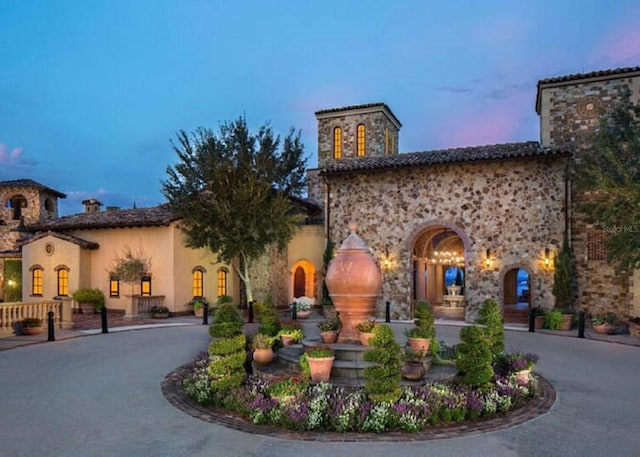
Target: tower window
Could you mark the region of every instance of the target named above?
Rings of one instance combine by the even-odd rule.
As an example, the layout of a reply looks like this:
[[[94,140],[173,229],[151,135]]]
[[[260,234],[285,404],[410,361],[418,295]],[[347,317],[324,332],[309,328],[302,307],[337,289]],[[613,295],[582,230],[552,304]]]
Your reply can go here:
[[[357,127],[357,146],[356,153],[357,157],[364,157],[366,152],[365,149],[365,128],[364,124],[359,124]]]
[[[389,128],[387,127],[385,127],[385,154],[389,154],[390,153],[389,144]]]
[[[342,129],[339,127],[335,127],[333,134],[333,151],[334,159],[340,159],[342,156]]]

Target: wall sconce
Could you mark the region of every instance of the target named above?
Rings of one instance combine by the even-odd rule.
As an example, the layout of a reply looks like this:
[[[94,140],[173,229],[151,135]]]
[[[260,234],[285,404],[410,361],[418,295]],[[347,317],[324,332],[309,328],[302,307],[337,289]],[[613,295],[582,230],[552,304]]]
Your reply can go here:
[[[546,268],[549,268],[551,264],[550,249],[547,247],[544,252],[544,264]]]
[[[390,258],[388,249],[389,248],[385,247],[385,251],[384,256],[382,263],[383,268],[388,270],[389,268],[390,270],[393,264]]]
[[[492,264],[491,253],[491,249],[489,248],[486,249],[486,253],[485,264],[486,268],[490,268]]]

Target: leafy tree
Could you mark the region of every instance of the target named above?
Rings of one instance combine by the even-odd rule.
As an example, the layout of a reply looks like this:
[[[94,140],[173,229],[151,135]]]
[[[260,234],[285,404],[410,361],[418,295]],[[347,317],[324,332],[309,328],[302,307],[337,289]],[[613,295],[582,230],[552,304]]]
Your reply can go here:
[[[282,250],[292,237],[301,218],[301,212],[296,200],[305,188],[305,161],[299,133],[292,128],[282,142],[266,124],[255,134],[250,133],[245,118],[241,117],[236,120],[222,124],[217,134],[210,129],[200,128],[190,135],[181,130],[177,135],[178,142],[171,144],[179,159],[178,163],[167,168],[168,179],[162,183],[163,192],[171,208],[181,220],[180,225],[186,236],[188,247],[207,248],[218,255],[218,259],[232,265],[245,284],[248,301],[254,301],[250,277],[252,263],[266,252],[267,248],[274,243]],[[240,259],[239,267],[233,262]]]
[[[554,259],[554,282],[552,292],[555,298],[555,308],[562,310],[572,310],[572,297],[573,291],[572,287],[573,281],[573,269],[571,255],[571,251],[569,247],[568,241],[565,237],[561,249]]]
[[[592,138],[591,144],[574,163],[572,169],[572,177],[575,185],[578,209],[586,215],[587,222],[595,223],[609,235],[606,245],[608,250],[608,260],[616,263],[619,270],[628,270],[640,268],[640,105],[630,101],[630,91],[624,94],[622,101],[614,106],[612,110],[601,115],[599,125]]]

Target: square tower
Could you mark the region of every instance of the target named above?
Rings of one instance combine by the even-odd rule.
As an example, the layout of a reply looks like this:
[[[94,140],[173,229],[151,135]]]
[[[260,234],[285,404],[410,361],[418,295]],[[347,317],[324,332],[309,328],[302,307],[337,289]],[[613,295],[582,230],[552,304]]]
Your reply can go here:
[[[315,115],[318,121],[318,168],[324,168],[333,161],[349,158],[376,157],[388,155],[396,155],[398,151],[398,139],[401,123],[385,103],[372,103],[317,111]]]

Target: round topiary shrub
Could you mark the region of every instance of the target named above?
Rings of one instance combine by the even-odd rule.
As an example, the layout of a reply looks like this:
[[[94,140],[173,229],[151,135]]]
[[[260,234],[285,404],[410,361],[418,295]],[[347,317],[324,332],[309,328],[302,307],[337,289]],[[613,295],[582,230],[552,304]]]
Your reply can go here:
[[[494,372],[492,366],[492,354],[486,334],[483,330],[475,326],[461,328],[460,335],[461,342],[456,349],[456,367],[460,373],[462,382],[471,387],[476,387],[486,385],[492,379]]]
[[[479,311],[480,316],[479,323],[485,326],[485,333],[488,339],[489,347],[494,358],[504,352],[504,328],[501,310],[499,305],[494,299],[487,299]]]
[[[232,303],[222,303],[214,315],[214,322],[209,329],[210,336],[214,338],[221,338],[228,337],[240,334],[244,325],[244,321],[237,307]]]
[[[372,401],[381,402],[395,402],[400,396],[402,392],[400,388],[402,357],[401,347],[396,342],[392,329],[384,324],[380,324],[375,326],[373,331],[374,335],[371,339],[370,343],[373,349],[366,351],[364,357],[366,361],[377,363],[377,366],[369,367],[365,368],[364,372],[365,384],[365,390]]]
[[[243,333],[232,337],[217,339],[210,344],[208,351],[211,358],[207,371],[211,380],[210,383],[211,389],[219,398],[225,393],[234,388],[241,386],[245,379],[246,375],[244,365],[246,357],[245,347],[246,343],[246,337]]]

